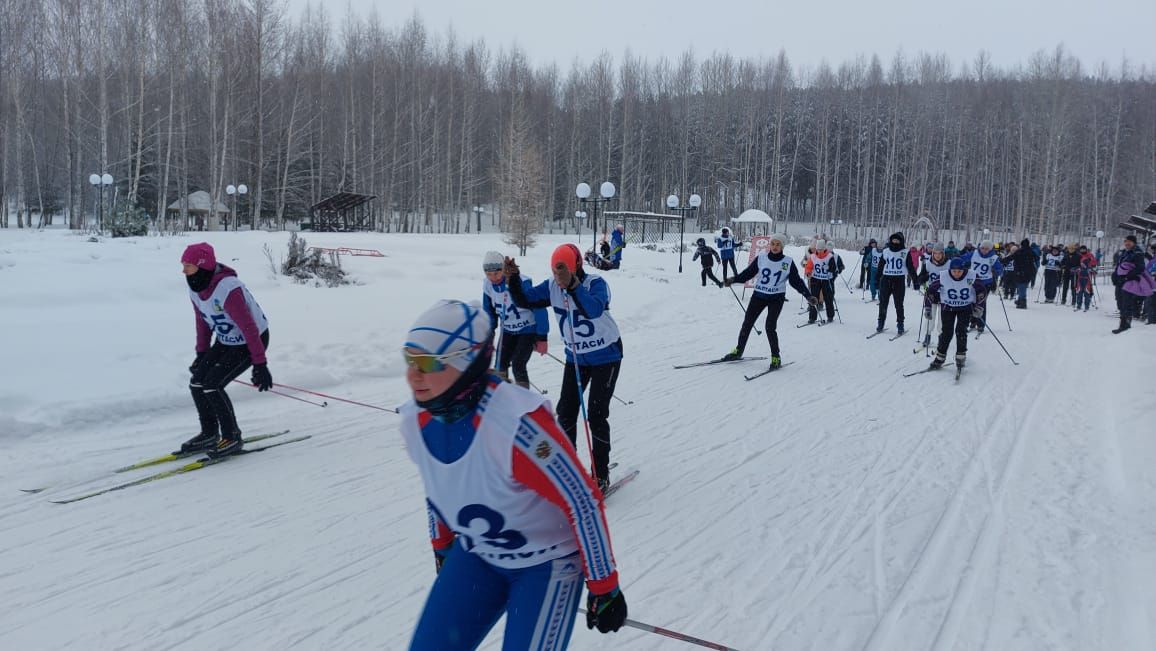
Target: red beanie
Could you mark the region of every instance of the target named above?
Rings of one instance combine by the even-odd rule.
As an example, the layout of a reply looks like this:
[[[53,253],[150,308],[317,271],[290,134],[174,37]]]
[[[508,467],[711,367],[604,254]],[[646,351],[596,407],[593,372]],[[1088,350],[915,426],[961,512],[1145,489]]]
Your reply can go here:
[[[556,268],[559,263],[562,263],[571,273],[575,273],[582,265],[582,258],[581,253],[577,246],[570,244],[564,244],[557,247],[553,253],[551,259],[551,269]]]
[[[193,264],[199,268],[212,271],[216,269],[217,263],[213,248],[206,241],[201,243],[193,244],[186,248],[181,258],[182,264]]]

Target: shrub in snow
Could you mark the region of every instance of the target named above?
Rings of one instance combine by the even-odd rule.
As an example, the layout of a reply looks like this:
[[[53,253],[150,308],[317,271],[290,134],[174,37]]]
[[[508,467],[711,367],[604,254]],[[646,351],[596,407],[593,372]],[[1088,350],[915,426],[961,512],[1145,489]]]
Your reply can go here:
[[[149,216],[144,210],[138,207],[131,207],[114,214],[108,227],[112,238],[143,236],[148,235],[149,223]]]
[[[297,282],[304,284],[313,281],[319,287],[323,282],[328,288],[351,283],[340,266],[340,262],[336,253],[323,254],[318,248],[310,250],[305,239],[292,232],[288,244],[288,254],[281,266],[281,273],[292,278]]]

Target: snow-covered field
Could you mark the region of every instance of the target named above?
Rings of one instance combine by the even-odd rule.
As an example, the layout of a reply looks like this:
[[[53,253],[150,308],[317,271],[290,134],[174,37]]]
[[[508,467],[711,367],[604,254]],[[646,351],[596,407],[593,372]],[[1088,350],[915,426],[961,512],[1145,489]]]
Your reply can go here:
[[[1028,311],[1010,309],[1011,333],[994,297],[990,324],[1020,364],[1014,367],[990,336],[972,342],[968,368],[957,386],[949,370],[902,378],[927,363],[914,337],[863,339],[873,328],[876,307],[845,291],[838,296],[844,324],[800,329],[795,294],[780,321],[784,360],[798,362],[781,372],[746,383],[762,361],[673,371],[671,365],[718,357],[732,348],[742,314],[730,291],[699,287],[697,262],[678,275],[677,254],[629,248],[621,271],[607,273],[626,352],[616,401],[611,408],[615,460],[643,473],[608,503],[608,515],[631,617],[745,650],[1071,649],[1112,651],[1156,649],[1156,451],[1152,373],[1156,366],[1156,325],[1113,336],[1109,287],[1101,287],[1101,309],[1086,313],[1030,302]],[[118,482],[107,470],[172,449],[197,428],[185,371],[193,356],[193,318],[179,266],[180,251],[198,237],[88,241],[78,234],[0,232],[0,649],[281,649],[404,649],[433,575],[420,483],[401,447],[395,415],[333,401],[324,409],[237,386],[232,393],[247,435],[287,428],[312,439],[189,474],[63,506],[48,501]],[[480,298],[482,253],[491,248],[509,252],[496,236],[310,235],[310,244],[381,249],[388,258],[342,258],[358,285],[333,289],[298,285],[272,274],[261,247],[267,243],[279,257],[288,236],[280,233],[213,233],[205,236],[252,290],[271,320],[270,369],[276,381],[391,407],[407,399],[399,346],[411,320],[437,298]],[[633,629],[603,637],[578,624],[573,649],[691,649],[687,645]],[[535,355],[530,378],[554,397],[561,383],[561,365]],[[557,237],[547,237],[520,263],[531,277],[543,279]],[[768,355],[765,337],[752,336],[747,355]],[[918,325],[917,299],[908,294],[908,327]],[[17,490],[46,484],[57,488],[36,496]],[[497,631],[485,648],[500,648]]]

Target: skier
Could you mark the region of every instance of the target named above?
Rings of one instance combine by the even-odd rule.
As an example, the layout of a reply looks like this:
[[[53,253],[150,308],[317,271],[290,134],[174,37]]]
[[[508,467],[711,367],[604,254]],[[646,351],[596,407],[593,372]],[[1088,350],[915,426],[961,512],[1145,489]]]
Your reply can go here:
[[[986,316],[986,303],[987,297],[1003,272],[998,253],[993,249],[992,240],[986,239],[981,241],[979,247],[968,254],[961,256],[969,266],[969,274],[974,276],[976,281],[976,288],[975,304],[972,311],[973,317],[972,321],[979,333],[983,333]]]
[[[968,335],[968,326],[979,289],[979,282],[969,270],[967,261],[960,257],[950,260],[948,273],[941,276],[929,285],[928,290],[932,302],[940,305],[941,332],[938,341],[936,353],[929,367],[937,369],[943,366],[953,335],[956,341],[955,365],[961,369],[965,363]]]
[[[735,264],[735,251],[740,244],[732,235],[729,229],[725,227],[721,229],[720,235],[716,238],[716,245],[718,248],[722,265],[722,273],[724,282],[727,278],[727,268],[729,264],[732,276],[738,274]]]
[[[1017,276],[1015,272],[1015,266],[1017,259],[1016,253],[1019,249],[1018,245],[1011,243],[1003,247],[1003,253],[1000,257],[1000,261],[1004,272],[999,284],[1000,288],[1000,295],[1006,300],[1011,300],[1015,294],[1015,288]]]
[[[1082,258],[1074,280],[1073,299],[1074,311],[1079,311],[1082,307],[1086,313],[1090,307],[1094,292],[1095,278],[1097,272],[1093,257],[1089,255]]]
[[[1062,285],[1061,298],[1061,304],[1066,304],[1068,293],[1072,285],[1073,275],[1079,264],[1079,256],[1076,250],[1076,245],[1072,244],[1068,244],[1060,264],[1062,273],[1061,280]]]
[[[871,239],[860,251],[860,269],[859,278],[857,286],[858,289],[864,289],[871,263],[873,252],[875,245],[875,240]]]
[[[1059,286],[1061,279],[1061,265],[1063,258],[1059,244],[1053,244],[1044,258],[1045,276],[1044,288],[1045,298],[1045,303],[1053,303],[1056,296],[1056,291]]]
[[[610,269],[619,269],[621,264],[623,248],[625,247],[625,240],[624,225],[618,223],[611,235],[611,251],[608,257],[610,264]]]
[[[839,272],[835,256],[828,250],[828,246],[825,240],[820,239],[815,242],[814,246],[815,252],[808,255],[805,264],[805,273],[809,278],[809,293],[817,298],[816,302],[808,307],[808,323],[815,323],[818,315],[817,305],[819,301],[824,302],[828,323],[835,318],[834,295],[834,281]]]
[[[1133,317],[1142,317],[1142,308],[1144,300],[1156,291],[1156,283],[1146,269],[1147,261],[1142,250],[1136,246],[1138,240],[1133,233],[1125,237],[1124,247],[1112,276],[1113,283],[1116,287],[1116,300],[1120,315],[1120,323],[1117,329],[1112,330],[1114,335],[1130,329]]]
[[[611,294],[608,285],[602,277],[584,272],[579,248],[572,244],[563,244],[555,249],[551,258],[552,278],[534,286],[524,286],[520,279],[520,270],[513,258],[505,258],[504,267],[512,300],[519,308],[534,309],[552,307],[558,318],[559,330],[566,345],[566,362],[561,393],[557,407],[558,419],[573,446],[576,442],[576,427],[583,391],[590,385],[589,399],[586,412],[593,441],[592,470],[600,488],[604,490],[609,486],[610,426],[608,421],[610,404],[618,377],[623,353],[623,345],[617,325],[610,313]]]
[[[1037,273],[1037,260],[1031,248],[1031,244],[1029,238],[1024,238],[1018,247],[1014,244],[1010,247],[1012,252],[1009,257],[1014,264],[1014,273],[1012,265],[1007,267],[1005,286],[1009,285],[1014,288],[1016,295],[1015,308],[1020,309],[1027,309],[1027,290],[1030,283]]]
[[[618,630],[627,618],[627,605],[619,583],[600,491],[584,472],[572,445],[558,426],[549,405],[541,395],[510,384],[488,372],[493,352],[490,323],[479,304],[442,300],[418,317],[409,331],[402,351],[413,399],[402,406],[400,429],[407,453],[417,467],[423,483],[437,574],[409,645],[415,651],[477,648],[502,614],[506,615],[503,649],[565,649],[569,642],[585,576],[587,588],[587,627],[606,633]]]
[[[882,249],[878,244],[876,239],[872,238],[869,242],[869,255],[870,265],[868,282],[872,302],[876,301],[879,290],[880,277],[879,268],[882,258]]]
[[[713,267],[715,260],[719,258],[719,252],[706,244],[705,239],[700,237],[696,242],[697,248],[692,260],[701,260],[702,269],[701,274],[702,287],[705,287],[708,276],[719,288],[723,287],[723,283],[713,274]],[[725,278],[725,262],[723,268]]]
[[[200,433],[182,444],[181,451],[186,453],[206,451],[210,457],[217,458],[237,453],[243,449],[242,436],[231,401],[224,388],[252,365],[252,383],[261,391],[268,391],[274,383],[267,366],[266,351],[269,340],[268,320],[258,304],[232,268],[217,262],[213,248],[207,242],[189,245],[182,254],[181,261],[196,319],[196,357],[189,369],[191,376],[189,385],[200,423]]]
[[[772,354],[770,364],[772,368],[781,366],[780,347],[776,328],[778,318],[785,302],[786,287],[788,283],[814,306],[817,301],[810,293],[803,281],[793,260],[783,253],[784,236],[772,233],[767,251],[762,252],[741,273],[723,283],[728,286],[757,278],[753,294],[747,306],[736,347],[722,358],[725,362],[741,359],[752,327],[763,310],[767,310],[765,327]]]
[[[483,283],[483,310],[491,318],[491,334],[495,333],[500,323],[502,334],[497,346],[498,358],[497,373],[504,380],[509,380],[509,370],[512,364],[515,384],[524,388],[531,387],[526,364],[534,351],[544,356],[548,351],[548,340],[549,324],[546,309],[520,310],[510,299],[503,268],[504,256],[498,251],[490,251],[485,254],[483,268],[486,279]],[[524,276],[521,280],[524,286],[533,286],[530,278]]]
[[[945,249],[945,253],[948,258],[952,258],[956,257],[960,254],[960,250],[956,246],[953,240],[949,240]]]
[[[877,272],[882,278],[880,289],[880,301],[876,332],[881,332],[884,328],[889,300],[894,296],[897,322],[897,334],[904,334],[904,308],[903,303],[906,285],[909,277],[913,285],[916,274],[910,255],[905,248],[905,240],[902,232],[895,232],[889,237],[888,246],[882,253]]]
[[[917,286],[923,288],[923,319],[928,322],[928,329],[923,342],[925,348],[930,346],[931,328],[933,317],[932,295],[929,290],[930,284],[934,282],[947,273],[950,260],[942,243],[936,242],[931,246],[931,255],[924,263],[917,277]]]

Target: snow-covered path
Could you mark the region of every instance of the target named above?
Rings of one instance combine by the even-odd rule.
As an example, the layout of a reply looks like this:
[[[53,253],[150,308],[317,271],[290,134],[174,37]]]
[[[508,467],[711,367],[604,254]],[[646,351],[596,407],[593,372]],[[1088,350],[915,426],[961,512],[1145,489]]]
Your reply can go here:
[[[714,358],[732,348],[742,314],[729,291],[699,287],[696,263],[679,276],[675,254],[630,249],[623,270],[608,275],[627,352],[618,395],[634,405],[612,404],[614,459],[643,473],[607,507],[631,617],[744,649],[999,649],[1156,649],[1156,443],[1152,439],[1151,369],[1156,368],[1156,326],[1113,336],[1108,318],[1038,303],[1009,313],[1015,331],[1009,333],[997,300],[990,302],[991,325],[1019,363],[1014,367],[989,334],[970,342],[969,364],[957,386],[949,370],[902,378],[927,363],[912,335],[867,340],[877,307],[840,292],[843,324],[799,329],[795,294],[779,322],[786,370],[747,382],[763,361],[673,371],[671,365]],[[29,496],[16,489],[83,478],[171,449],[196,424],[183,385],[193,328],[175,260],[190,238],[90,244],[65,234],[0,234],[0,295],[7,342],[0,359],[0,602],[0,648],[404,648],[433,576],[420,484],[400,445],[396,416],[332,401],[323,409],[238,388],[233,392],[246,434],[289,428],[312,439],[181,476],[68,505],[46,502],[114,482],[123,476]],[[283,249],[284,234],[216,234],[211,240],[251,287],[271,318],[270,368],[276,380],[392,407],[406,398],[398,345],[411,318],[438,297],[476,298],[482,254],[501,243],[491,236],[317,235],[315,243],[383,249],[389,259],[346,259],[360,286],[329,290],[294,285],[269,276],[260,245]],[[577,626],[573,648],[692,649],[636,630],[603,637]],[[561,366],[535,356],[530,377],[554,397],[561,382]],[[563,237],[545,237],[521,265],[535,277],[544,277],[549,252]],[[768,355],[765,337],[752,336],[747,355]],[[918,300],[907,296],[908,327],[918,324]],[[142,325],[121,338],[125,319]]]

